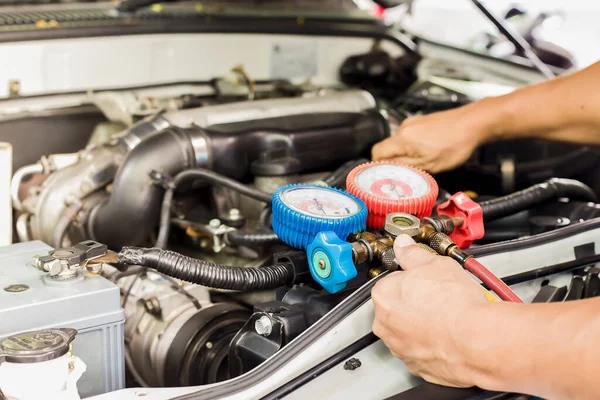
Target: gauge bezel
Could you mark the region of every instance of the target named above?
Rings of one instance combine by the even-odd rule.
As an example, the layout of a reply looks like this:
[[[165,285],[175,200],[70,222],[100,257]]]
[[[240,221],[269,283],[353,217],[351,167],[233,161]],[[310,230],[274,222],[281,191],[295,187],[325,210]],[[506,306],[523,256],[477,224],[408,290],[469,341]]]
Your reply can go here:
[[[438,195],[439,189],[437,183],[431,175],[424,171],[414,167],[393,161],[382,161],[366,163],[358,166],[349,173],[346,180],[347,191],[351,194],[361,199],[367,206],[369,213],[367,221],[367,226],[371,229],[382,229],[385,224],[385,215],[391,212],[402,212],[414,215],[419,218],[421,218],[431,215],[432,210]],[[391,199],[377,196],[370,193],[365,190],[356,183],[356,179],[357,175],[373,166],[389,165],[395,167],[399,166],[413,171],[420,175],[429,185],[429,192],[424,195],[417,197],[398,199]]]
[[[288,188],[279,193],[279,197],[283,204],[293,210],[308,217],[321,219],[342,219],[354,216],[360,213],[361,209],[361,205],[354,196],[350,196],[346,193],[332,189],[328,187],[315,185],[316,186],[297,186]],[[289,193],[295,191],[301,191],[304,190],[317,190],[330,193],[335,196],[342,196],[353,202],[355,209],[352,213],[341,215],[321,215],[304,210],[292,204],[290,200],[285,196]]]
[[[351,234],[365,230],[368,211],[366,204],[359,198],[345,191],[332,187],[310,183],[292,184],[281,187],[272,196],[272,226],[273,230],[283,242],[295,248],[306,249],[318,233],[330,231],[335,233],[339,237],[345,239]],[[347,197],[357,204],[358,212],[346,215],[332,216],[313,214],[292,206],[281,196],[283,192],[294,188],[315,188],[335,192]]]

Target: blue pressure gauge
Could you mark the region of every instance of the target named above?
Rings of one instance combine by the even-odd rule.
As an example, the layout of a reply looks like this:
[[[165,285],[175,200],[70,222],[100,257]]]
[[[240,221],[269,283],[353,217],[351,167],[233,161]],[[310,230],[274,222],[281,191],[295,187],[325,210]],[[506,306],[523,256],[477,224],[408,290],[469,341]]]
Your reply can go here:
[[[367,207],[360,199],[344,191],[329,187],[310,184],[295,184],[282,187],[275,192],[272,199],[272,226],[274,231],[282,241],[289,245],[297,248],[304,249],[311,243],[320,232],[329,231],[333,232],[340,238],[345,239],[349,235],[366,229]]]

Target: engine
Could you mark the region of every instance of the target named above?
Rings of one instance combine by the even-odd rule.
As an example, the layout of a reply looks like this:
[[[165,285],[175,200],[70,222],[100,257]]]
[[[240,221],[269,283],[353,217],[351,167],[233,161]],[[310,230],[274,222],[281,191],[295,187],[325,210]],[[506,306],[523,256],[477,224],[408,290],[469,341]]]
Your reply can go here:
[[[228,101],[206,105],[177,103],[163,98],[166,110],[121,118],[119,130],[102,123],[83,150],[74,153],[46,155],[37,163],[21,167],[14,176],[10,193],[17,213],[16,230],[20,242],[40,240],[55,248],[32,262],[48,282],[58,281],[68,291],[85,276],[100,274],[119,288],[119,306],[124,310],[123,337],[112,336],[123,348],[129,386],[186,387],[226,381],[255,369],[279,352],[349,298],[390,270],[399,269],[391,248],[395,235],[406,233],[418,239],[426,250],[455,258],[495,293],[490,300],[521,301],[502,281],[487,278],[485,268],[468,253],[488,244],[552,232],[594,218],[599,213],[593,188],[572,178],[534,179],[535,171],[542,169],[546,174],[578,177],[579,170],[566,175],[562,169],[564,159],[578,152],[597,162],[587,149],[568,149],[533,166],[533,160],[500,159],[499,170],[491,166],[504,151],[491,145],[483,149],[462,169],[434,177],[418,169],[392,162],[369,163],[370,147],[392,134],[404,117],[459,106],[465,102],[445,88],[431,84],[413,86],[396,105],[365,90],[328,90],[245,101]],[[513,277],[512,283],[526,282],[544,275]],[[528,143],[531,150],[548,144]]]

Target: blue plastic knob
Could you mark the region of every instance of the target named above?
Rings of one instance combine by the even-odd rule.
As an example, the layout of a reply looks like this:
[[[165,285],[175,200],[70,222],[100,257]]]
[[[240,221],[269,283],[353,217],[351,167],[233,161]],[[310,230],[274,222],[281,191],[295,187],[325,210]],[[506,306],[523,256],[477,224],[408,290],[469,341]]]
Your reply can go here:
[[[336,233],[338,237],[345,239],[351,234],[365,230],[368,211],[364,202],[355,196],[335,188],[310,184],[292,184],[280,188],[272,195],[272,229],[282,241],[295,248],[304,249],[310,244],[318,233],[326,231],[331,231]],[[319,215],[305,211],[285,203],[284,196],[290,191],[304,190],[305,189],[317,189],[331,193],[334,198],[341,195],[348,198],[356,206],[357,210],[347,215]]]
[[[315,238],[307,248],[307,255],[311,274],[314,280],[330,293],[335,293],[344,289],[349,281],[357,276],[357,270],[353,262],[351,244],[339,238],[335,232],[329,231],[317,233]]]

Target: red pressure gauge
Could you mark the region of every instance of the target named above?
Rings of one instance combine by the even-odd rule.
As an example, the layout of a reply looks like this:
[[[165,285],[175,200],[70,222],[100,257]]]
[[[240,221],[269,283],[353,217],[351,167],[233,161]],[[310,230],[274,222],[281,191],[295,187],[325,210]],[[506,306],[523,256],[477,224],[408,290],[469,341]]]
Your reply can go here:
[[[382,229],[385,223],[386,214],[393,212],[402,212],[412,214],[420,218],[430,215],[438,195],[438,186],[435,180],[427,173],[417,168],[394,162],[373,162],[358,166],[349,173],[346,181],[347,191],[363,200],[367,206],[368,212],[367,226],[371,229]]]

